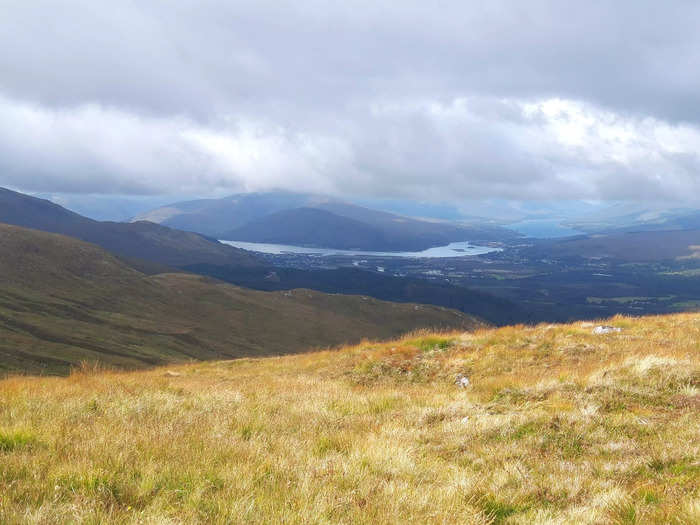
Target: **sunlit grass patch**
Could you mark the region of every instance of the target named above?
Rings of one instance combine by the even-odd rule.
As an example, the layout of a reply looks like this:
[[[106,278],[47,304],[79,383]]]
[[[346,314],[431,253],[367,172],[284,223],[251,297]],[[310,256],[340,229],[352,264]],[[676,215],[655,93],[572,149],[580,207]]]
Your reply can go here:
[[[527,506],[510,503],[499,499],[493,496],[483,497],[479,502],[479,505],[489,523],[496,525],[504,523],[508,518],[516,514],[527,510]]]
[[[693,398],[698,392],[700,316],[687,315],[605,321],[624,323],[625,331],[612,337],[597,337],[580,324],[495,329],[466,334],[415,334],[397,341],[365,343],[351,348],[287,357],[198,364],[132,373],[85,369],[65,379],[21,377],[0,381],[0,434],[9,445],[0,448],[0,523],[380,523],[569,524],[626,523],[696,523],[700,514],[698,505],[700,429]],[[470,379],[467,386],[454,383],[457,373]]]
[[[4,431],[0,430],[0,452],[10,452],[23,449],[30,448],[39,442],[36,436],[32,432],[24,430],[8,431]]]
[[[455,340],[453,337],[443,336],[426,336],[415,339],[406,341],[406,345],[415,347],[424,352],[429,351],[442,351],[447,349],[451,346],[455,344]]]
[[[345,453],[349,450],[349,446],[347,442],[344,441],[337,436],[323,435],[316,439],[313,446],[313,453],[317,456],[323,456],[332,452]]]

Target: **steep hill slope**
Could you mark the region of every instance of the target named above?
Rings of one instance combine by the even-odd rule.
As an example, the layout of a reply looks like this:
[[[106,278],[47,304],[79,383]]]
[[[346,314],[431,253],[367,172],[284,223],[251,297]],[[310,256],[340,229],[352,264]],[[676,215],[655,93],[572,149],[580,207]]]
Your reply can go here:
[[[700,417],[700,313],[664,317],[611,319],[622,332],[595,336],[589,323],[417,335],[385,343],[368,343],[338,351],[189,365],[126,374],[81,370],[66,378],[14,378],[0,382],[0,522],[189,523],[303,523],[588,524],[629,523],[690,525],[700,522]],[[467,374],[471,383],[464,389],[454,384],[457,374]]]
[[[72,212],[54,203],[5,189],[0,188],[0,222],[75,237],[98,245],[115,254],[129,258],[137,258],[174,266],[203,263],[239,265],[248,266],[258,264],[257,260],[252,254],[223,244],[198,234],[176,230],[149,222],[125,223],[101,222],[92,220]]]
[[[165,274],[147,276],[124,264],[98,247],[71,238],[0,224],[0,371],[16,370],[62,372],[84,360],[134,367],[194,359],[218,359],[236,356],[289,353],[319,346],[331,346],[368,337],[385,337],[422,327],[470,327],[478,324],[472,317],[444,308],[382,302],[368,297],[331,295],[305,290],[268,293],[242,289],[203,277],[187,274]]]

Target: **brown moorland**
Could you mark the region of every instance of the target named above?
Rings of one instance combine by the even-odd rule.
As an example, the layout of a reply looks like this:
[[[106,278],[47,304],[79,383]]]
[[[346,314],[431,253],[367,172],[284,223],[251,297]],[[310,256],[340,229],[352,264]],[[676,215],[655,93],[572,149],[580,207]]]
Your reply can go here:
[[[688,524],[700,523],[700,313],[688,313],[661,317],[633,318],[617,317],[606,321],[623,331],[595,336],[590,323],[509,327],[471,332],[419,333],[386,343],[367,342],[345,349],[279,357],[236,359],[127,372],[80,368],[66,378],[13,377],[0,382],[0,523],[376,523],[577,524],[626,523]],[[468,377],[471,385],[461,389],[453,382],[459,373]]]

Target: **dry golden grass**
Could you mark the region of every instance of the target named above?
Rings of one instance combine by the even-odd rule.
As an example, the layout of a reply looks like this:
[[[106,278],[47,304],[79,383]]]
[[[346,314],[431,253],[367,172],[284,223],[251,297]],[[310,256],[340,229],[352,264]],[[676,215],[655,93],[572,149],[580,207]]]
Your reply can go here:
[[[390,343],[367,343],[348,349],[285,357],[214,362],[127,373],[82,369],[65,378],[14,377],[0,382],[0,523],[17,523],[700,523],[700,313],[638,319],[616,317],[608,322],[624,329],[621,333],[595,336],[590,324],[520,326],[462,334],[418,334]],[[462,390],[453,383],[456,373],[467,373],[472,385]]]

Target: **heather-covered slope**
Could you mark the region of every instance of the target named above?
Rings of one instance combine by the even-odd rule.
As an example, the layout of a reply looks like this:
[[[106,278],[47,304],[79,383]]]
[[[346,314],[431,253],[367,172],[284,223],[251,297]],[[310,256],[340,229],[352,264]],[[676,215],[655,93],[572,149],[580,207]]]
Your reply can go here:
[[[201,276],[171,273],[148,276],[135,270],[96,246],[67,237],[0,224],[0,371],[63,372],[85,360],[127,367],[138,367],[179,361],[288,353],[357,341],[365,337],[387,337],[422,327],[469,327],[478,324],[473,317],[445,308],[384,302],[365,297],[332,295],[306,290],[263,292],[242,289]]]

